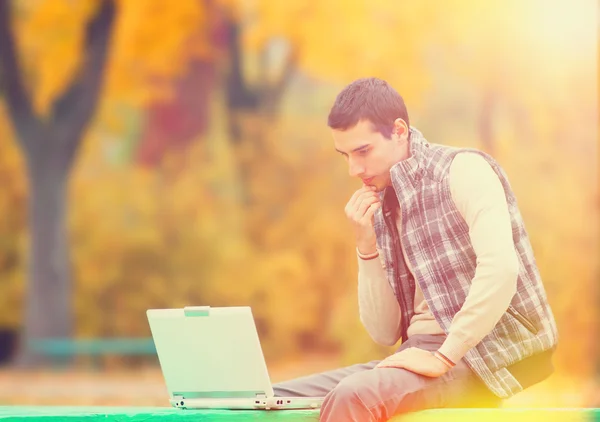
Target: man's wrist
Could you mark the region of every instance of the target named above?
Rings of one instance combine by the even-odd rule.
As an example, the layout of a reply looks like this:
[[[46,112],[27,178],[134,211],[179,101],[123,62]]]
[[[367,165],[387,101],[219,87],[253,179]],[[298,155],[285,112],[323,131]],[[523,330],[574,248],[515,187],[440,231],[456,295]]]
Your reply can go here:
[[[363,253],[357,246],[357,249],[356,249],[358,257],[363,260],[369,260],[377,258],[379,255],[379,251],[375,248],[373,252],[367,253]]]
[[[450,369],[452,369],[456,364],[443,354],[438,351],[435,351],[431,353],[439,360],[443,363]]]
[[[373,254],[377,252],[377,242],[372,239],[370,239],[366,241],[359,240],[356,244],[358,252],[363,255],[369,255]]]

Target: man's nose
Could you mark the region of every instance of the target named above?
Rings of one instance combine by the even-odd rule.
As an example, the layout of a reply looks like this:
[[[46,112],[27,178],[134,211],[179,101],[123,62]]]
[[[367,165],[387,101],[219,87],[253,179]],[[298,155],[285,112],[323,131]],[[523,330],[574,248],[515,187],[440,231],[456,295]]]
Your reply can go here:
[[[350,160],[349,163],[349,175],[352,177],[356,177],[360,176],[365,173],[364,172],[364,166],[358,164],[352,160]]]

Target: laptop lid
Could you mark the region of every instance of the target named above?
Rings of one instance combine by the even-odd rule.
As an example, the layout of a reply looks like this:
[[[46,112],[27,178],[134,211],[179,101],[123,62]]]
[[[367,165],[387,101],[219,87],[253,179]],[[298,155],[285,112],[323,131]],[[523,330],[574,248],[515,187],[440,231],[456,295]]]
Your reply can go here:
[[[179,309],[147,309],[147,315],[158,357],[167,388],[171,397],[196,398],[254,398],[258,396],[272,397],[274,395],[255,324],[250,307],[215,307],[202,306]]]

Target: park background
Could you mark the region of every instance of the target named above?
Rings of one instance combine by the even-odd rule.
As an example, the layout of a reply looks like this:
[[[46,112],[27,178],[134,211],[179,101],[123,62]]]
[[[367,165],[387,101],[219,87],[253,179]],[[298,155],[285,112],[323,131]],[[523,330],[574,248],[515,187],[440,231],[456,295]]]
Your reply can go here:
[[[194,305],[251,305],[273,381],[389,355],[394,349],[373,344],[358,320],[356,290],[357,265],[351,230],[342,209],[360,182],[349,178],[344,160],[335,151],[325,119],[338,91],[354,79],[372,75],[388,80],[405,98],[411,122],[432,143],[479,148],[493,155],[507,171],[521,208],[560,333],[555,376],[510,403],[517,405],[585,406],[599,403],[594,381],[599,369],[598,214],[597,3],[590,0],[424,1],[198,0],[1,0],[0,9],[0,325],[3,365],[0,369],[0,402],[16,404],[166,404],[167,394],[155,356],[132,357],[115,354],[96,359],[78,356],[68,365],[37,357],[26,345],[43,338],[106,339],[146,339],[150,336],[145,309]]]

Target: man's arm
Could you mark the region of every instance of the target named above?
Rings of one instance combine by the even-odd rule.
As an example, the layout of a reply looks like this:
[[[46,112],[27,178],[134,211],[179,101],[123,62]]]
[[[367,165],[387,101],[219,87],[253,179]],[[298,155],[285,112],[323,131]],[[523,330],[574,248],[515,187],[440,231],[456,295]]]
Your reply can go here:
[[[379,256],[372,259],[364,259],[358,254],[358,299],[360,320],[373,340],[380,345],[391,346],[396,344],[400,336],[401,314],[399,304],[388,280]]]
[[[376,244],[376,235],[373,224],[375,211],[381,207],[380,199],[374,188],[369,186],[363,186],[352,195],[345,208],[346,215],[354,227],[358,258],[358,296],[360,320],[374,341],[383,345],[393,345],[398,341],[400,328],[400,308],[385,273]]]
[[[490,165],[483,157],[475,153],[462,153],[455,157],[450,170],[450,187],[453,199],[458,209],[468,225],[471,242],[477,257],[476,271],[467,298],[461,309],[455,316],[449,329],[448,337],[439,350],[441,354],[456,363],[473,347],[479,343],[494,327],[506,311],[516,291],[519,266],[518,258],[514,246],[510,216],[505,193],[499,178]]]

